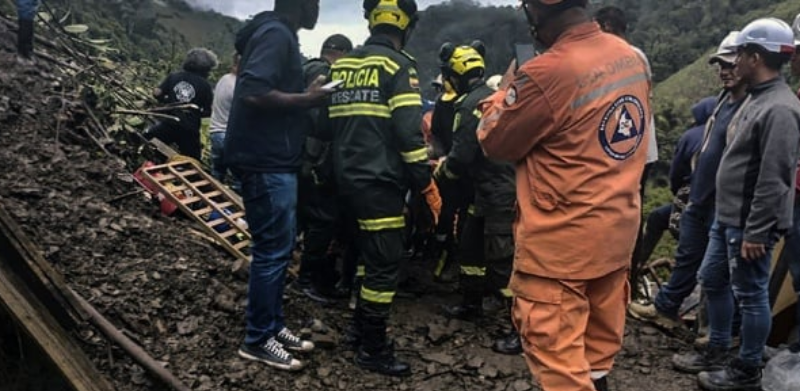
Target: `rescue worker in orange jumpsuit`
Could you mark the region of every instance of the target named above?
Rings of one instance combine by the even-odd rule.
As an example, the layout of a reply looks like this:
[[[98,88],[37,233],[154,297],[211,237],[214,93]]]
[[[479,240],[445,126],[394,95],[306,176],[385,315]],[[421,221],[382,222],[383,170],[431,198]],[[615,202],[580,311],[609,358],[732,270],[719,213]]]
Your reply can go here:
[[[515,224],[516,253],[510,287],[514,295],[513,320],[520,334],[528,365],[544,391],[604,391],[608,389],[606,378],[621,347],[624,332],[626,304],[629,298],[628,271],[640,218],[639,184],[646,158],[650,114],[647,70],[635,51],[623,39],[601,32],[586,10],[588,0],[524,0],[523,7],[535,39],[548,50],[524,64],[512,75],[506,76],[500,91],[484,102],[479,138],[487,157],[517,162],[517,217]]]

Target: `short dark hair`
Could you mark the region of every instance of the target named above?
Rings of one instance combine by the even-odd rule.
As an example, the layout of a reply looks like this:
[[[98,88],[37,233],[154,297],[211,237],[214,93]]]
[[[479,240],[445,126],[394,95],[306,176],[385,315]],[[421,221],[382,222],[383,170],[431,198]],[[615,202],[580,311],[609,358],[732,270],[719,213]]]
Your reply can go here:
[[[310,0],[275,0],[275,4],[274,9],[277,12],[292,10],[296,9],[304,2]]]
[[[345,36],[341,34],[334,34],[326,39],[323,43],[322,48],[322,53],[333,51],[347,53],[353,49],[353,45],[351,40]]]
[[[756,44],[747,44],[741,48],[741,50],[751,56],[755,54],[760,55],[763,60],[766,67],[774,71],[780,71],[784,65],[791,61],[792,55],[785,53],[778,53],[772,52],[760,45]]]
[[[595,19],[602,28],[608,27],[612,30],[609,33],[620,35],[625,35],[627,31],[627,23],[626,16],[623,10],[614,6],[607,6],[599,9],[595,14]]]

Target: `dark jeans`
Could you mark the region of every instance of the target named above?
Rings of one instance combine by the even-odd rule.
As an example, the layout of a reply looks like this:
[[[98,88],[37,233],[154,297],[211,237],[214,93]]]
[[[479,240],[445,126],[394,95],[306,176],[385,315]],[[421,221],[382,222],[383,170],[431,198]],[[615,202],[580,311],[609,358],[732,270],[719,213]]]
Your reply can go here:
[[[299,181],[299,215],[304,231],[304,247],[301,261],[300,278],[311,282],[319,292],[330,293],[338,280],[335,259],[329,258],[328,253],[331,244],[336,236],[339,205],[339,200],[333,190],[320,187],[314,183],[313,178],[300,176]]]
[[[252,237],[251,251],[252,255],[246,313],[246,344],[259,344],[276,335],[285,325],[282,305],[285,283],[286,272],[294,245],[297,196],[297,174],[281,173],[261,173],[236,170],[235,174],[242,184],[242,193],[247,220]]]
[[[22,20],[32,20],[35,18],[37,9],[39,5],[39,0],[16,0],[16,2],[18,13],[18,18]]]
[[[797,318],[796,317],[798,325],[800,325],[800,204],[796,201],[794,209],[793,227],[788,233],[785,239],[785,243],[781,257],[788,257],[789,271],[792,277],[794,290],[798,295],[798,303],[796,304]]]
[[[199,162],[202,158],[202,146],[200,140],[200,129],[187,129],[173,122],[166,121],[162,121],[150,127],[143,135],[148,140],[156,138],[168,145],[172,144],[176,145],[180,154],[186,156],[193,158]]]
[[[766,245],[767,255],[757,260],[747,261],[741,257],[743,230],[739,228],[726,226],[715,222],[711,229],[709,242],[699,275],[702,286],[707,296],[710,338],[709,346],[726,348],[730,346],[732,325],[734,316],[734,295],[738,303],[742,315],[740,359],[747,364],[754,366],[760,365],[764,348],[770,331],[772,318],[768,292],[772,251],[779,235],[775,235]]]
[[[669,223],[672,206],[671,204],[666,204],[654,209],[647,217],[641,242],[640,252],[637,255],[637,263],[640,267],[646,264],[647,260],[649,259],[658,243],[661,239],[665,231],[669,230]]]
[[[676,319],[679,315],[679,310],[683,302],[692,292],[695,288],[697,283],[697,274],[703,260],[709,240],[709,231],[713,222],[714,208],[694,205],[689,205],[681,216],[679,240],[675,256],[675,265],[670,276],[669,282],[658,293],[654,303],[659,312]]]

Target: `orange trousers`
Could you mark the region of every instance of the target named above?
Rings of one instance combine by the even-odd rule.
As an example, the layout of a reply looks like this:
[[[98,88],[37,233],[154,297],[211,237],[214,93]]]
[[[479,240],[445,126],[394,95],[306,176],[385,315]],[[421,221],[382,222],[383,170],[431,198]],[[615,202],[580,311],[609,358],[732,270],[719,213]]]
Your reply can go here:
[[[515,272],[511,279],[510,287],[515,294],[512,316],[514,324],[520,334],[528,366],[544,391],[595,391],[592,380],[606,375],[612,368],[615,356],[621,349],[624,332],[626,307],[629,300],[628,269],[622,269],[597,279],[573,281],[569,280],[557,280]]]

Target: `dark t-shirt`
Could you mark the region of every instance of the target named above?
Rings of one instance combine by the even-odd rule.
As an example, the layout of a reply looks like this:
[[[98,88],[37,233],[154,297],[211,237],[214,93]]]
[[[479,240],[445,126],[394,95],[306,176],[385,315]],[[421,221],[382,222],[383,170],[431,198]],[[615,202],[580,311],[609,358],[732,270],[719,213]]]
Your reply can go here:
[[[284,173],[297,172],[300,166],[302,149],[307,125],[306,109],[265,109],[244,102],[247,97],[264,95],[273,90],[289,93],[302,93],[305,89],[302,62],[297,35],[280,19],[269,13],[264,13],[258,20],[259,25],[251,27],[253,33],[247,37],[247,41],[236,47],[244,47],[229,119],[224,155],[228,165],[243,170],[270,173]]]
[[[726,101],[719,110],[712,128],[710,132],[708,143],[705,150],[699,155],[697,165],[692,176],[689,200],[692,204],[702,206],[713,206],[715,202],[716,182],[717,173],[726,144],[727,131],[728,126],[744,100],[741,99],[735,102]]]
[[[176,104],[194,104],[198,106],[199,110],[192,109],[182,110],[177,110],[167,113],[179,118],[178,124],[170,120],[164,121],[172,126],[175,126],[192,131],[199,131],[201,126],[201,119],[210,116],[213,99],[213,91],[211,86],[207,79],[197,74],[184,71],[180,71],[171,74],[159,85],[162,95],[158,97],[159,102],[169,105]]]

